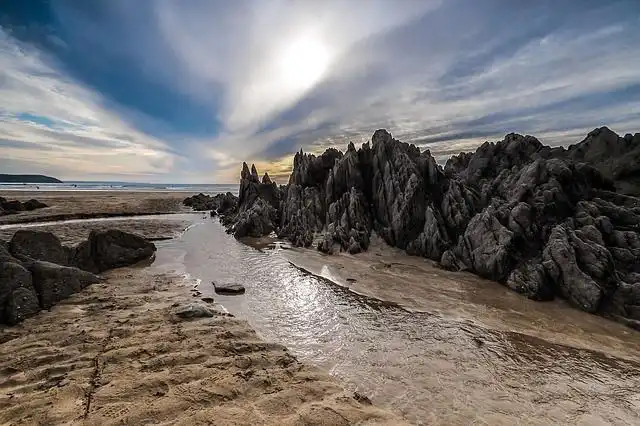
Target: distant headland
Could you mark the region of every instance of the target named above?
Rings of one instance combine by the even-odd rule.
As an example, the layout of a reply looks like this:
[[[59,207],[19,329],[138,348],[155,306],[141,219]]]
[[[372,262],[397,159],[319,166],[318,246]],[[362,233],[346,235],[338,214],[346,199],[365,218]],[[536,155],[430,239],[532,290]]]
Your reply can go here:
[[[48,176],[42,175],[38,175],[18,174],[20,175],[12,174],[0,174],[0,183],[62,183],[62,181],[56,178]]]

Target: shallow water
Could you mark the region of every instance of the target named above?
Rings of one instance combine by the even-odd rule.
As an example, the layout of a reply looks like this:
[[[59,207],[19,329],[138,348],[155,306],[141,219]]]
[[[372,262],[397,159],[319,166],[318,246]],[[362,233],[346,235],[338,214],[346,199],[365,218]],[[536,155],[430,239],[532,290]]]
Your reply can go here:
[[[443,275],[420,259],[396,256],[394,262],[377,262],[373,255],[353,258],[325,257],[307,251],[274,249],[259,251],[236,241],[214,220],[202,220],[177,239],[160,243],[154,268],[159,271],[185,273],[202,281],[198,288],[205,295],[213,295],[212,281],[242,283],[246,288],[245,296],[214,296],[228,311],[248,321],[264,338],[287,345],[301,359],[324,368],[345,382],[347,387],[370,396],[374,402],[394,410],[414,424],[548,424],[552,423],[589,424],[640,424],[640,334],[614,323],[579,312],[559,303],[546,304],[529,301],[496,285],[468,275]],[[347,275],[356,277],[358,291],[379,297],[362,296],[292,265],[291,261],[339,282]]]

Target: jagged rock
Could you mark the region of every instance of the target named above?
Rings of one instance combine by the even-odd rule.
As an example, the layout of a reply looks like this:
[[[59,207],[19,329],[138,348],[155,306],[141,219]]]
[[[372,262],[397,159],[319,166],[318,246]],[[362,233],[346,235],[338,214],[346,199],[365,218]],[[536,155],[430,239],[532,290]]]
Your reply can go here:
[[[541,301],[554,299],[554,289],[548,281],[545,269],[540,258],[536,258],[528,261],[511,271],[506,281],[506,286],[515,291],[531,299]]]
[[[635,320],[636,311],[634,274],[640,274],[640,200],[630,195],[640,194],[638,167],[640,156],[640,134],[619,137],[605,127],[592,132],[582,143],[566,148],[543,146],[535,137],[509,134],[500,142],[483,144],[474,152],[453,156],[442,170],[430,152],[396,140],[385,129],[375,131],[370,145],[366,143],[358,150],[350,142],[344,154],[332,148],[320,156],[296,153],[289,184],[279,190],[272,185],[274,197],[260,188],[269,186],[270,179],[259,182],[256,169],[243,165],[239,214],[224,220],[231,229],[240,229],[239,235],[269,233],[272,229],[298,246],[309,246],[318,234],[324,233],[316,247],[323,252],[348,251],[354,253],[367,249],[371,232],[375,231],[389,244],[413,254],[438,260],[445,269],[466,270],[497,281],[534,300],[548,300],[558,295],[583,310]],[[619,193],[622,181],[626,194]]]
[[[40,309],[37,296],[33,287],[31,273],[20,264],[12,262],[4,262],[0,261],[0,321],[10,325],[13,325],[37,313]]]
[[[579,308],[588,312],[596,312],[598,309],[604,295],[603,287],[580,268],[575,250],[570,241],[570,231],[562,225],[557,225],[552,231],[549,241],[543,250],[543,264],[547,273],[556,285],[565,299]]]
[[[426,208],[423,232],[413,241],[407,246],[407,253],[412,254],[422,255],[430,259],[438,261],[442,258],[443,254],[450,245],[450,243],[447,232],[439,213],[430,206]]]
[[[259,237],[270,234],[274,229],[274,223],[277,219],[277,210],[261,198],[258,198],[251,207],[239,213],[235,218],[235,222],[231,228],[231,230],[236,238],[248,237]]]
[[[9,249],[12,255],[20,259],[27,258],[35,260],[41,260],[64,265],[68,264],[68,257],[58,237],[49,232],[22,229],[17,231],[13,236],[9,243]]]
[[[201,193],[187,198],[183,201],[183,205],[190,207],[194,210],[199,211],[212,211],[212,213],[220,215],[225,215],[232,212],[237,208],[238,198],[231,193],[228,192],[223,194],[221,193],[214,196],[205,195]]]
[[[99,282],[100,278],[90,272],[73,267],[67,267],[44,261],[35,261],[30,264],[29,268],[31,272],[33,281],[33,285],[39,297],[40,305],[43,309],[48,309],[56,303],[85,288],[87,286]]]
[[[84,270],[96,273],[100,273],[109,269],[129,266],[152,257],[156,250],[155,245],[142,237],[134,234],[117,230],[107,230],[105,231],[92,231],[87,241],[82,242],[74,249],[70,264]]]
[[[514,252],[514,233],[499,222],[492,209],[488,209],[473,217],[459,241],[457,249],[464,263],[480,276],[498,281],[504,280],[510,272],[514,262],[513,256]]]

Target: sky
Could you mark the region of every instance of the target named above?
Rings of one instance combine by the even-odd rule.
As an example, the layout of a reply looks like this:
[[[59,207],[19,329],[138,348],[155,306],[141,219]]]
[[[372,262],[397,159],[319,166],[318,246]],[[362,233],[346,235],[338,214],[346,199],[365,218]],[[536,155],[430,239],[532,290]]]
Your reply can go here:
[[[330,146],[344,150],[349,140],[358,145],[369,140],[376,129],[386,128],[398,139],[429,150],[441,164],[453,154],[474,149],[486,140],[499,140],[511,132],[531,134],[550,146],[580,142],[591,129],[606,125],[620,134],[640,132],[640,0],[320,0],[0,0],[0,173],[43,173],[67,180],[108,180],[168,183],[237,183],[242,161],[255,162],[260,173],[266,171],[280,183],[286,183],[295,151],[320,153]]]

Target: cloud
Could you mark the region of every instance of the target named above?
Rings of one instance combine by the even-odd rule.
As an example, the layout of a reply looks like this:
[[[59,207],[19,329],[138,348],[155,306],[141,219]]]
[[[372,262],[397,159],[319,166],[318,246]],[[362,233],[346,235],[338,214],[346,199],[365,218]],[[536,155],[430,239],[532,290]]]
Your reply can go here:
[[[23,173],[45,169],[57,176],[68,179],[93,177],[112,178],[125,176],[133,178],[158,179],[176,164],[177,156],[169,150],[163,142],[149,137],[124,123],[119,116],[103,107],[100,95],[74,82],[50,65],[42,52],[18,42],[5,32],[0,30],[0,66],[3,70],[3,76],[0,86],[0,143],[5,161],[19,163]]]
[[[0,145],[24,161],[40,146],[60,147],[59,158],[70,159],[79,176],[89,172],[98,157],[110,173],[170,180],[236,181],[241,161],[250,161],[284,181],[294,153],[301,148],[313,152],[368,140],[376,129],[386,127],[398,138],[429,149],[441,161],[460,150],[470,150],[486,140],[496,140],[511,132],[529,133],[552,145],[575,143],[595,127],[607,124],[620,133],[640,130],[640,35],[637,31],[638,1],[539,1],[523,4],[506,0],[453,0],[439,1],[337,0],[315,1],[269,0],[208,1],[97,1],[88,3],[53,2],[58,31],[40,33],[42,51],[29,51],[5,34],[0,65],[7,64],[14,88],[4,84],[0,122]]]

